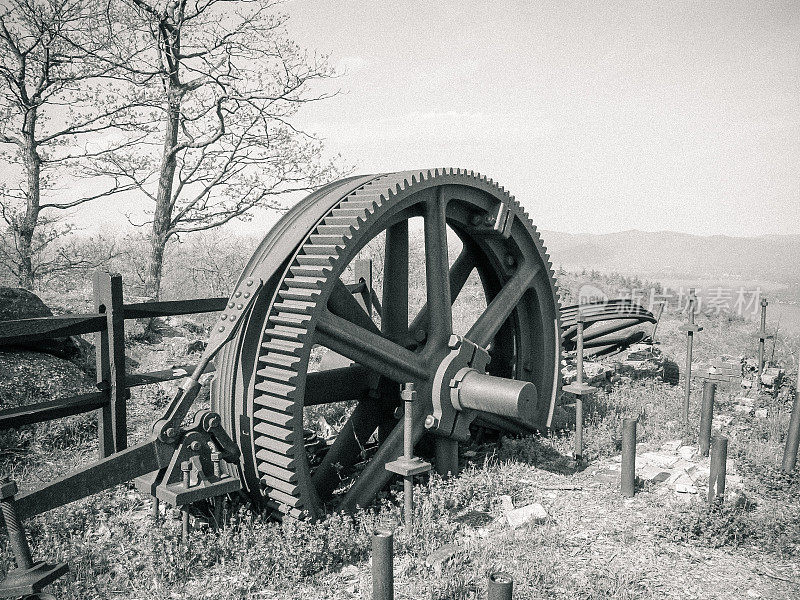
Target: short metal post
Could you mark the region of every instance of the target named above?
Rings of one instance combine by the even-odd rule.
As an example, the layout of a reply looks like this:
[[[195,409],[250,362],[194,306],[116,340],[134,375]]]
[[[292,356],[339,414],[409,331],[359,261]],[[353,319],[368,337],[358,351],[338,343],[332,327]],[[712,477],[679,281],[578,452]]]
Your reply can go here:
[[[713,409],[715,397],[716,383],[706,378],[703,383],[703,395],[699,436],[699,450],[701,456],[708,456],[710,444],[713,415]]]
[[[626,418],[623,422],[622,442],[621,483],[620,487],[623,497],[633,497],[635,493],[635,471],[637,419],[630,418]]]
[[[766,298],[762,298],[760,303],[761,309],[761,319],[759,337],[758,364],[757,381],[757,390],[760,392],[763,386],[762,380],[762,376],[764,369],[764,361],[765,339],[767,338],[766,329],[766,309],[768,305],[768,302]]]
[[[401,392],[401,396],[404,401],[404,459],[409,461],[413,459],[413,407],[417,394],[413,383],[407,383],[405,389]],[[409,474],[404,477],[404,499],[405,529],[406,533],[410,535],[413,529],[413,475]]]
[[[583,447],[583,397],[593,394],[598,388],[584,384],[584,370],[583,366],[584,356],[584,330],[585,320],[582,312],[579,308],[576,317],[576,381],[572,384],[565,386],[563,390],[575,395],[576,405],[576,425],[574,445],[574,455],[576,467],[582,463],[583,459],[582,453]]]
[[[726,436],[718,435],[713,437],[712,442],[712,451],[709,482],[708,497],[709,505],[722,504],[724,497],[727,462],[727,449],[728,439]]]
[[[153,519],[158,520],[160,516],[160,502],[158,498],[154,496],[153,498],[152,511],[152,515]]]
[[[493,572],[488,576],[487,595],[487,600],[511,600],[513,595],[513,579],[511,575],[505,572]]]
[[[697,300],[694,289],[690,289],[688,312],[688,324],[681,327],[687,334],[687,349],[685,373],[685,392],[682,413],[682,419],[684,428],[688,433],[689,419],[689,408],[691,392],[692,361],[693,345],[693,337],[694,333],[701,331],[702,327],[695,325],[695,310]]]
[[[372,571],[373,589],[372,600],[394,600],[393,561],[393,535],[391,531],[381,529],[374,532],[372,543]]]
[[[404,402],[404,428],[403,433],[404,453],[397,460],[387,463],[385,467],[388,471],[401,475],[404,480],[404,504],[405,532],[410,535],[413,528],[413,479],[414,475],[429,471],[431,467],[430,464],[413,455],[414,447],[413,431],[414,421],[414,406],[417,396],[414,383],[410,382],[405,384],[401,393],[401,397]]]
[[[185,544],[188,542],[189,530],[189,516],[188,505],[181,506],[182,530],[182,543]],[[190,486],[191,461],[184,461],[181,463],[182,479],[184,487],[188,489]]]
[[[790,473],[795,469],[798,452],[798,446],[800,446],[800,363],[798,366],[798,378],[794,402],[790,420],[783,460],[782,465],[782,470],[786,473]]]

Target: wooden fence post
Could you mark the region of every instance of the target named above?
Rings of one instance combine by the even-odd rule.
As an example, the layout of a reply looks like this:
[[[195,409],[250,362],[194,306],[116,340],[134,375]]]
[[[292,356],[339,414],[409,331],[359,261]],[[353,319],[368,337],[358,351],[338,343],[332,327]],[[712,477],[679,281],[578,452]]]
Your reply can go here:
[[[125,363],[124,318],[122,278],[120,274],[112,274],[99,270],[94,273],[93,283],[94,301],[97,312],[106,315],[107,331],[96,333],[96,366],[98,387],[105,393],[108,401],[98,414],[98,434],[100,449],[100,457],[104,458],[127,447],[127,431],[126,404],[128,393],[125,383]]]

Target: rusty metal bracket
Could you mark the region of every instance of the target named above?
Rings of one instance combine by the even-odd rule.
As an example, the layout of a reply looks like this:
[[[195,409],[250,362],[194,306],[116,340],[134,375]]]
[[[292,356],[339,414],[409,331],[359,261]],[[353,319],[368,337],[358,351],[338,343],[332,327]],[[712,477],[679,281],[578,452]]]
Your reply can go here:
[[[483,233],[491,233],[500,235],[507,240],[510,236],[514,219],[514,215],[509,209],[508,203],[500,202],[493,214],[488,212],[482,217],[477,214],[472,222],[478,232]]]

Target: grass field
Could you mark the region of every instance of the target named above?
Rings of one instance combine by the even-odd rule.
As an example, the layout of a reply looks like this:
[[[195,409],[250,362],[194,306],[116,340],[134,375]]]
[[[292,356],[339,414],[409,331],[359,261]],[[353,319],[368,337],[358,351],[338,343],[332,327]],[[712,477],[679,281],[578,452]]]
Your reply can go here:
[[[701,494],[685,498],[644,486],[628,501],[619,495],[616,481],[605,481],[595,473],[619,454],[621,421],[626,417],[640,417],[637,451],[655,450],[683,435],[677,418],[684,390],[649,379],[619,383],[586,403],[585,454],[590,467],[576,473],[568,464],[574,435],[568,430],[548,437],[504,438],[469,447],[459,477],[418,479],[414,535],[407,538],[398,526],[395,540],[396,597],[420,599],[484,599],[486,574],[499,568],[514,575],[516,598],[787,598],[800,596],[800,477],[778,472],[795,389],[785,389],[777,398],[762,396],[756,402],[767,409],[766,419],[733,413],[733,393],[718,393],[718,413],[735,416],[724,431],[730,436],[729,456],[739,483],[731,487],[724,507],[708,510]],[[335,515],[318,522],[271,523],[242,509],[223,532],[193,531],[188,548],[180,546],[180,521],[167,519],[155,526],[150,516],[150,501],[127,484],[29,521],[29,532],[35,558],[70,562],[71,574],[52,587],[58,598],[266,598],[370,598],[371,592],[369,569],[370,535],[376,525],[399,526],[401,486],[396,485],[371,507],[350,516]],[[94,458],[96,443],[93,419],[86,417],[51,423],[3,439],[2,467],[30,486]],[[699,360],[724,354],[755,356],[754,325],[737,318],[701,316],[704,331],[698,336],[694,354]],[[130,403],[132,439],[143,437],[171,390],[163,386],[136,389]],[[144,369],[188,361],[180,346],[166,337],[158,341],[129,341],[127,352]],[[513,530],[503,521],[504,496],[509,496],[516,507],[539,501],[550,515],[544,522]],[[662,351],[682,366],[685,338],[678,328],[684,317],[668,313],[659,328]],[[786,338],[776,346],[775,356],[795,378],[797,339]],[[427,556],[448,545],[452,556],[441,565],[425,566]],[[462,322],[475,312],[476,298],[453,311]],[[563,273],[559,281],[565,290],[573,289],[582,278]],[[699,390],[694,390],[691,413],[695,425],[699,419]],[[4,541],[0,565],[4,571],[13,563]],[[181,336],[202,338],[202,330],[182,330]]]

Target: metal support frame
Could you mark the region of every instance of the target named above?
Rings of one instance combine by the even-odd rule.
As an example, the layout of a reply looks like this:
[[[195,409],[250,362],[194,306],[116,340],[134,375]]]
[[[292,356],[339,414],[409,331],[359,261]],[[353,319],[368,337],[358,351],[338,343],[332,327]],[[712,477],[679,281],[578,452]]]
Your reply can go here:
[[[95,308],[98,313],[106,315],[106,330],[95,333],[96,347],[96,367],[98,388],[105,394],[107,403],[98,412],[98,431],[100,459],[127,448],[127,425],[126,406],[129,395],[125,379],[125,354],[123,288],[121,275],[108,273],[97,270],[93,278],[93,291]]]
[[[766,333],[766,310],[769,303],[768,302],[767,298],[762,298],[760,303],[761,309],[761,314],[759,334],[758,360],[757,383],[757,390],[760,394],[763,388],[762,375],[764,371],[765,363],[765,340],[775,337]]]
[[[409,536],[413,530],[413,479],[414,475],[429,471],[432,465],[413,455],[414,449],[413,431],[414,419],[414,404],[417,398],[417,394],[414,383],[406,383],[400,397],[404,400],[403,455],[396,460],[385,464],[386,470],[401,475],[404,479],[404,505],[405,531]]]
[[[582,309],[579,309],[576,316],[577,330],[576,366],[577,372],[575,382],[564,387],[563,390],[574,395],[576,402],[576,428],[574,444],[574,459],[577,467],[581,464],[583,460],[582,452],[583,448],[583,397],[593,395],[597,388],[584,383],[583,359],[584,361],[584,332],[585,320]]]
[[[695,324],[695,311],[697,300],[694,289],[690,289],[688,312],[688,323],[679,328],[687,333],[687,347],[685,377],[685,392],[682,413],[682,421],[685,429],[688,429],[689,423],[689,410],[691,391],[692,361],[693,343],[693,337],[695,333],[702,331],[702,327]]]

